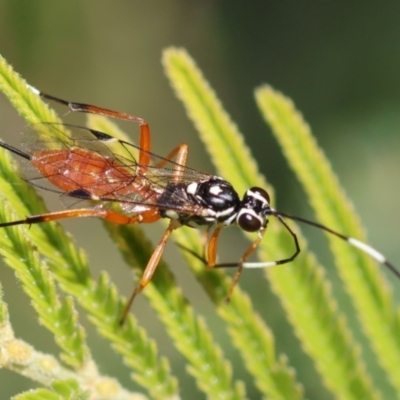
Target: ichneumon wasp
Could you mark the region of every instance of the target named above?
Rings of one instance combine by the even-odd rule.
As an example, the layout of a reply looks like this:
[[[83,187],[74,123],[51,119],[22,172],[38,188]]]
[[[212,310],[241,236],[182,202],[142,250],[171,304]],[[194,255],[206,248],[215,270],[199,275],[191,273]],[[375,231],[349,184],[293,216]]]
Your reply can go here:
[[[268,193],[263,188],[251,187],[241,198],[230,183],[219,177],[203,173],[186,166],[188,146],[180,143],[165,158],[151,153],[151,135],[148,123],[139,117],[86,104],[70,102],[49,95],[30,87],[35,94],[68,107],[71,112],[91,113],[138,123],[140,130],[139,146],[115,138],[102,132],[78,126],[64,124],[44,123],[46,129],[57,131],[59,137],[64,127],[72,133],[72,137],[65,135],[65,139],[43,138],[30,143],[30,152],[25,152],[0,141],[1,147],[29,161],[40,175],[26,180],[37,187],[53,191],[75,201],[74,208],[27,217],[21,220],[0,223],[0,227],[24,224],[32,224],[77,217],[98,217],[117,224],[152,223],[165,217],[171,221],[147,264],[139,283],[134,290],[125,308],[121,321],[125,319],[134,299],[151,280],[172,232],[182,226],[206,229],[205,257],[186,249],[205,263],[207,269],[227,267],[238,267],[227,296],[228,300],[244,268],[264,268],[287,263],[295,259],[301,250],[297,238],[285,219],[290,219],[319,228],[345,241],[364,252],[389,269],[400,279],[400,272],[379,252],[370,246],[354,238],[344,235],[318,223],[278,211],[271,207]],[[275,216],[292,237],[295,247],[294,253],[289,257],[274,261],[248,262],[248,258],[255,250],[265,234],[269,216]],[[257,232],[257,237],[243,254],[239,261],[230,263],[217,263],[218,240],[222,229],[233,224],[247,232]],[[118,145],[120,151],[114,152],[110,147]]]

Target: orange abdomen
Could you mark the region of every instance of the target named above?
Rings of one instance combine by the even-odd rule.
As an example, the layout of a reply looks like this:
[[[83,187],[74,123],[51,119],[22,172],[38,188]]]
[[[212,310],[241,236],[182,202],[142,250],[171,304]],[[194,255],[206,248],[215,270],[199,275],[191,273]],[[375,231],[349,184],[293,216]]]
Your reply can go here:
[[[31,161],[41,174],[53,184],[64,191],[68,192],[80,189],[84,189],[96,196],[112,196],[129,193],[135,185],[135,175],[130,171],[115,160],[112,160],[94,152],[78,148],[49,150],[36,151],[33,155]]]

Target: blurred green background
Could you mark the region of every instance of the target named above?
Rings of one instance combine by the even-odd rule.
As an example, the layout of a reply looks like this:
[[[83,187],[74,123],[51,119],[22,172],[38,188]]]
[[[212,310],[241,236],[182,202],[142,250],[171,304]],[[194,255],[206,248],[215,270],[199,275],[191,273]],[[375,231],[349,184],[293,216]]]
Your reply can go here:
[[[48,93],[70,100],[90,103],[138,115],[148,120],[152,128],[155,152],[163,155],[180,142],[190,143],[189,165],[207,172],[213,171],[195,131],[168,85],[160,62],[162,49],[172,45],[185,47],[196,61],[245,136],[262,171],[276,188],[277,198],[272,201],[279,210],[312,218],[304,196],[258,112],[253,97],[253,89],[263,83],[269,83],[292,98],[311,126],[320,144],[326,152],[368,230],[370,242],[383,251],[395,264],[400,265],[398,200],[400,196],[400,3],[393,1],[379,3],[373,1],[355,2],[289,2],[256,1],[245,7],[234,1],[171,1],[167,2],[121,1],[43,1],[0,0],[0,52],[29,83]],[[249,290],[260,312],[278,335],[277,349],[288,355],[306,389],[307,397],[311,399],[331,398],[319,382],[319,378],[285,321],[282,309],[267,289],[269,284],[261,279],[262,271],[249,271],[240,284]],[[85,220],[66,223],[80,245],[87,249],[95,276],[102,269],[107,269],[126,296],[132,288],[131,275],[98,222]],[[28,301],[16,283],[12,272],[1,266],[0,276],[17,336],[34,344],[41,351],[57,352],[50,335],[37,325]],[[191,377],[184,371],[184,360],[173,348],[159,323],[142,296],[134,306],[134,312],[160,345],[161,353],[171,358],[173,371],[180,377],[183,398],[202,399]],[[228,343],[228,338],[209,301],[190,275],[172,243],[166,255],[185,292],[197,310],[205,316],[217,339]],[[121,377],[126,387],[135,388],[119,360],[89,326],[90,344],[103,373]],[[0,137],[17,146],[24,123],[4,98],[0,95]],[[0,371],[1,400],[33,386],[31,382],[7,371]],[[310,246],[326,265],[329,277],[336,282],[329,255],[321,233],[310,230]],[[248,376],[234,350],[227,345],[224,349],[235,366],[234,377],[248,381]],[[334,287],[342,310],[347,313],[351,325],[358,329],[356,318],[340,288]],[[247,246],[239,233],[233,230],[227,234],[221,258],[232,245]],[[378,366],[371,361],[368,365],[369,372],[385,386],[385,380]],[[147,229],[155,241],[161,235],[161,226]],[[49,206],[54,210],[62,208],[57,199],[50,195]],[[258,397],[251,382],[246,382],[250,399]],[[137,127],[124,125],[136,140]],[[394,282],[394,290],[400,293],[400,282]],[[368,345],[363,348],[369,360]],[[67,121],[74,121],[76,116],[69,116]]]

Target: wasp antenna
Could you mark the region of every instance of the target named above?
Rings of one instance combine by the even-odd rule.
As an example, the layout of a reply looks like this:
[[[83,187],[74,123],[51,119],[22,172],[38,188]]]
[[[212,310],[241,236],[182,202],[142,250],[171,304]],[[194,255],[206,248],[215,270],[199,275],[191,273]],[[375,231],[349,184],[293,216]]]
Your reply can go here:
[[[385,266],[400,279],[400,272],[394,265],[390,263],[384,255],[371,246],[359,240],[349,236],[344,235],[326,226],[313,221],[308,220],[303,218],[291,215],[286,214],[281,212],[274,211],[270,214],[277,216],[297,221],[317,228],[327,232],[345,241],[351,245],[357,248],[381,264]]]
[[[31,156],[28,154],[10,145],[0,141],[0,147],[2,147],[7,150],[15,154],[28,160],[31,160]]]
[[[27,88],[29,89],[35,94],[45,99],[54,101],[64,105],[69,106],[70,102],[63,100],[48,94],[42,92],[33,86],[29,84],[26,84]]]

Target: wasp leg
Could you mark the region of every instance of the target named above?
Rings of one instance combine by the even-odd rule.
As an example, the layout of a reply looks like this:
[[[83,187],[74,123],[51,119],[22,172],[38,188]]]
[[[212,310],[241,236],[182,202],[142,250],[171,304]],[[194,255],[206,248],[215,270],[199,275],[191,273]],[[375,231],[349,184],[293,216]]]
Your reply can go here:
[[[46,100],[51,100],[68,107],[71,112],[78,112],[95,114],[132,122],[138,123],[140,127],[140,133],[139,146],[141,150],[139,153],[139,164],[147,167],[150,163],[151,137],[150,129],[148,123],[142,118],[125,113],[87,104],[67,101],[51,95],[41,92],[33,87],[32,90]]]
[[[186,163],[188,151],[188,144],[180,144],[173,149],[165,158],[165,160],[160,161],[155,167],[162,168],[169,161],[175,158],[174,165],[175,163],[174,170],[174,182],[176,183],[180,181],[182,177]]]
[[[136,296],[142,292],[144,288],[148,285],[152,278],[156,270],[165,249],[167,243],[171,234],[176,227],[174,221],[171,221],[169,226],[164,233],[161,240],[155,249],[143,273],[140,281],[138,286],[134,290],[131,296],[126,304],[119,322],[122,326],[127,316]]]
[[[8,222],[0,223],[0,227],[14,226],[17,225],[28,224],[28,225],[53,221],[65,219],[85,217],[99,217],[107,220],[114,223],[121,224],[130,224],[138,222],[142,222],[140,216],[129,217],[112,211],[106,210],[82,209],[77,209],[75,210],[66,210],[62,211],[36,215],[32,216],[29,216],[24,219]]]

